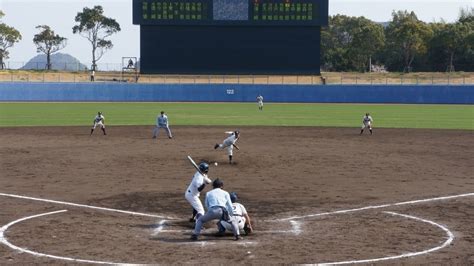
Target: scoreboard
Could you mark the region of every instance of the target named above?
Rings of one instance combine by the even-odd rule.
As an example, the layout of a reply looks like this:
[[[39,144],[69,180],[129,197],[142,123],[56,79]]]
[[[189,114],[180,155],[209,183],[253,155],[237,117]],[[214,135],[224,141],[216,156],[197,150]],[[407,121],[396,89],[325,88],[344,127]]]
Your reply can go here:
[[[328,24],[328,0],[133,0],[133,23],[141,25],[208,25],[213,26],[224,25],[253,26],[264,25],[285,26],[323,26]]]
[[[312,74],[320,74],[320,50],[321,28],[328,24],[328,0],[133,0],[133,23],[140,26],[140,72],[144,74]]]

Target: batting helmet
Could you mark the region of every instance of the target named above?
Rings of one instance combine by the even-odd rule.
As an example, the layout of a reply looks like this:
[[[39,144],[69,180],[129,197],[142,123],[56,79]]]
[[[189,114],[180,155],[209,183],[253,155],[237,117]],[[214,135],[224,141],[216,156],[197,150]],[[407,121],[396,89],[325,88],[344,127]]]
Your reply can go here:
[[[231,192],[230,194],[230,198],[233,204],[234,203],[238,200],[238,198],[237,193],[235,192]]]
[[[204,173],[207,173],[209,169],[209,165],[207,163],[203,162],[202,161],[199,165],[199,170]]]

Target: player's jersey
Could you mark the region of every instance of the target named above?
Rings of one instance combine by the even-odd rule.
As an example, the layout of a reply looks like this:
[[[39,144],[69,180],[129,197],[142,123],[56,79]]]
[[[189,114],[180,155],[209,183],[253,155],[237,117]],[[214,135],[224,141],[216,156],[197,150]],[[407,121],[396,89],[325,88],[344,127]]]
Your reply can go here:
[[[236,137],[235,133],[232,133],[229,137],[225,139],[223,143],[225,147],[226,146],[230,146],[236,142],[238,138],[239,137]]]
[[[158,116],[157,121],[158,126],[167,126],[168,124],[168,117],[165,115],[160,116],[162,115]]]
[[[370,116],[364,116],[363,121],[364,124],[368,124],[370,121],[370,123],[373,122],[372,117]]]
[[[242,204],[236,202],[232,204],[233,210],[233,215],[236,216],[243,216],[247,214],[247,212],[245,208]]]
[[[97,115],[94,120],[95,123],[103,122],[105,118],[103,115]]]
[[[187,192],[192,194],[193,195],[199,195],[200,193],[198,189],[201,186],[205,183],[211,183],[211,181],[208,177],[203,175],[199,172],[196,172],[194,175],[190,185],[188,186],[187,191]]]
[[[263,96],[259,96],[255,99],[257,99],[257,102],[263,102]]]

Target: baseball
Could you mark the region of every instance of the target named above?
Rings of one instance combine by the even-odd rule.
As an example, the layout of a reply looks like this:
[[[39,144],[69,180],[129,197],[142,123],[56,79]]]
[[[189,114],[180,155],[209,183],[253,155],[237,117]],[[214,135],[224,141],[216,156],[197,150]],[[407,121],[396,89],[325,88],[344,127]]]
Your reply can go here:
[[[215,164],[213,165],[218,166],[218,163],[216,162],[213,163]]]

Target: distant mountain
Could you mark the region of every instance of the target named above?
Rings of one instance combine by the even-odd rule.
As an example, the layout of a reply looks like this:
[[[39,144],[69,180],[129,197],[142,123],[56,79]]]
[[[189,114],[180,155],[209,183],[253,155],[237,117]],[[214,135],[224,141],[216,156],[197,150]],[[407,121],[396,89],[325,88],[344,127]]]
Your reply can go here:
[[[54,53],[56,54],[51,55],[51,60],[52,68],[50,69],[56,70],[79,71],[83,71],[87,67],[77,59],[69,54],[58,53]],[[45,54],[40,54],[29,60],[25,66],[20,69],[29,69],[42,70],[46,69],[47,60]]]
[[[385,29],[389,24],[391,22],[376,22],[376,23],[382,25]]]

